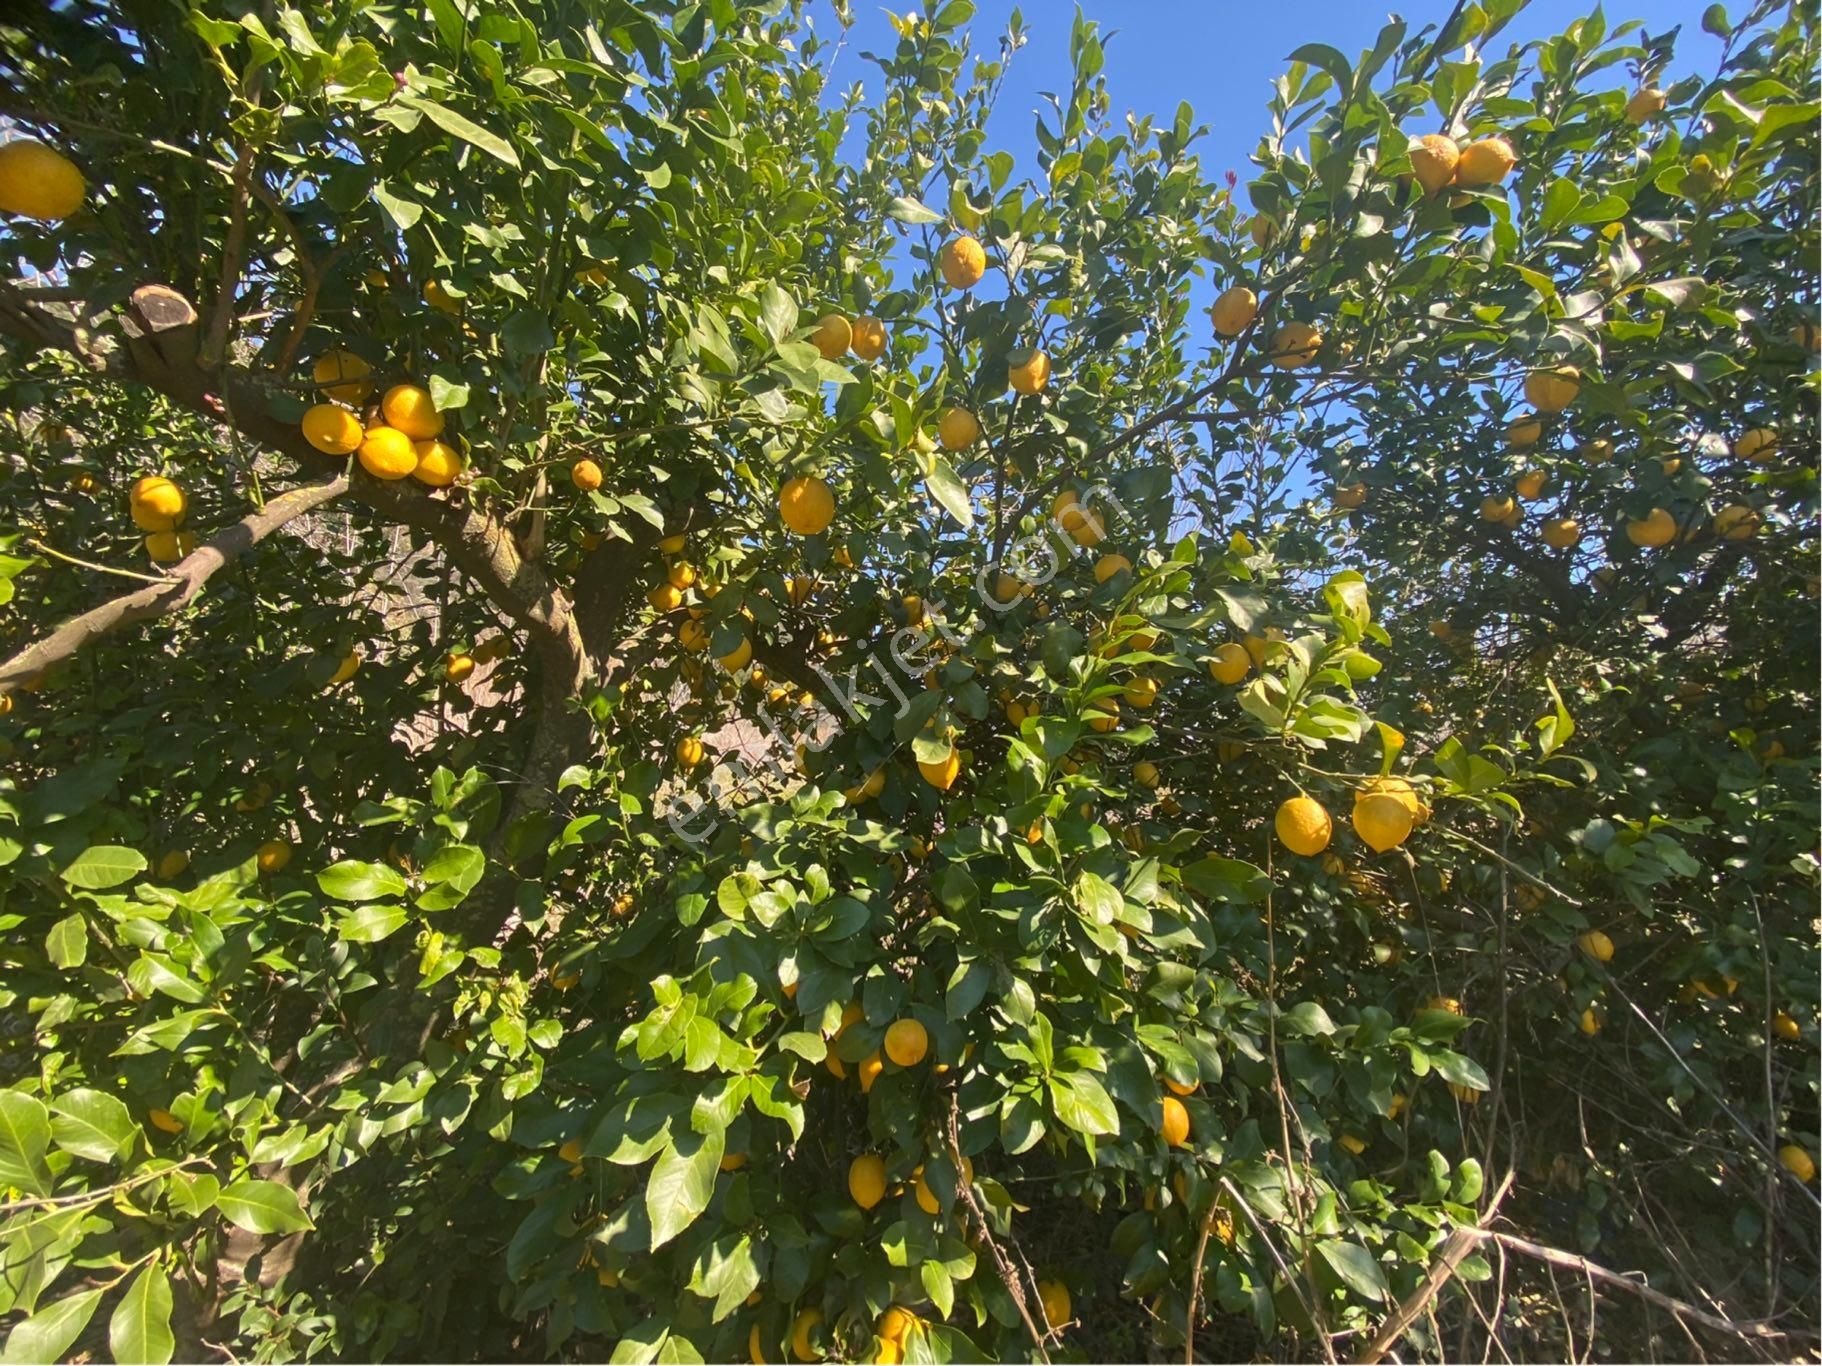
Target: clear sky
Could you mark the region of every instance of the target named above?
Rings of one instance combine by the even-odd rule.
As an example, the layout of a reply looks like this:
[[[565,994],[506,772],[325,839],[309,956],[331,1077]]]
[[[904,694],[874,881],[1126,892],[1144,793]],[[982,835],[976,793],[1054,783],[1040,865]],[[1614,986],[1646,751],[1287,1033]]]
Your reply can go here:
[[[1243,182],[1251,177],[1248,157],[1265,128],[1270,83],[1284,68],[1287,55],[1305,41],[1327,42],[1352,58],[1368,47],[1392,12],[1400,13],[1412,31],[1440,22],[1451,10],[1450,0],[1416,0],[1394,7],[1363,0],[1081,0],[1083,13],[1116,34],[1108,44],[1105,72],[1115,118],[1129,110],[1168,121],[1181,101],[1188,100],[1211,135],[1198,146],[1210,171],[1235,170]],[[1069,0],[1024,0],[1021,8],[1030,40],[1016,57],[995,113],[989,150],[1005,149],[1019,158],[1021,171],[1032,171],[1033,115],[1044,104],[1039,92],[1067,90],[1069,31],[1076,6]],[[1712,72],[1721,45],[1698,24],[1708,0],[1623,0],[1604,9],[1610,27],[1637,18],[1655,35],[1681,24],[1676,70]],[[858,58],[860,50],[889,51],[896,42],[878,0],[853,0],[854,28],[833,72],[838,88],[860,80],[877,88],[877,72]],[[1594,8],[1587,0],[1535,0],[1493,42],[1502,56],[1508,43],[1555,33]],[[975,52],[991,56],[1014,8],[1012,0],[977,0]],[[816,15],[818,31],[831,36],[837,29],[827,11]],[[919,0],[900,0],[890,8],[900,14],[920,8]],[[1749,6],[1735,2],[1735,16]]]

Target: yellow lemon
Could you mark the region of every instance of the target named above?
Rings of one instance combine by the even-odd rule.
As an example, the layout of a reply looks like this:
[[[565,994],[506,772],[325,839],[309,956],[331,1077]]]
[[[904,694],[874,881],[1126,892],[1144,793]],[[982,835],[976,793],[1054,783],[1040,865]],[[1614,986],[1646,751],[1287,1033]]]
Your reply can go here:
[[[1156,788],[1161,780],[1160,772],[1156,765],[1149,761],[1141,761],[1133,767],[1133,775],[1135,783],[1146,788]]]
[[[662,553],[669,554],[679,553],[684,549],[688,538],[682,533],[663,537],[658,543],[658,548]]]
[[[1332,492],[1332,499],[1336,506],[1348,510],[1359,509],[1364,503],[1367,496],[1366,484],[1358,481],[1350,484],[1336,486]]]
[[[1190,1131],[1190,1118],[1186,1108],[1176,1096],[1164,1096],[1161,1101],[1162,1111],[1161,1134],[1169,1147],[1184,1146],[1187,1142]]]
[[[1105,535],[1104,526],[1098,514],[1084,509],[1072,502],[1054,518],[1063,531],[1082,548],[1093,548],[1103,540]]]
[[[365,432],[357,416],[349,410],[334,403],[320,403],[306,410],[301,426],[304,437],[311,446],[322,453],[340,456],[349,454],[358,449],[364,438]]]
[[[1497,184],[1503,181],[1516,164],[1517,158],[1509,142],[1502,137],[1490,137],[1470,143],[1461,149],[1456,170],[1456,182],[1465,186],[1484,186]]]
[[[312,380],[328,398],[350,405],[359,405],[372,393],[374,385],[369,378],[371,366],[363,357],[345,350],[332,350],[317,357],[312,366]]]
[[[683,594],[668,582],[653,588],[648,594],[648,601],[659,613],[668,613],[677,609],[683,603]]]
[[[74,163],[60,153],[40,142],[28,139],[17,139],[0,146],[0,211],[42,221],[56,221],[72,215],[82,206],[85,195],[85,179]]]
[[[147,534],[144,542],[148,557],[156,563],[168,563],[183,559],[195,548],[196,538],[189,532],[164,531]]]
[[[1527,374],[1524,385],[1525,398],[1539,413],[1553,414],[1563,412],[1574,400],[1579,392],[1581,377],[1579,369],[1571,365],[1563,365],[1552,369],[1531,371]]]
[[[1353,828],[1362,841],[1376,852],[1383,853],[1402,844],[1412,832],[1413,818],[1410,808],[1396,796],[1382,792],[1361,794],[1356,800],[1352,815]]]
[[[336,686],[351,679],[359,669],[363,657],[360,649],[354,649],[345,654],[325,686]]]
[[[188,868],[190,861],[189,852],[182,850],[174,850],[167,853],[160,858],[154,870],[156,876],[162,881],[170,881],[181,875]]]
[[[1527,449],[1536,445],[1542,436],[1543,426],[1541,419],[1535,414],[1528,413],[1516,416],[1508,421],[1505,428],[1505,440],[1508,447],[1515,450]]]
[[[1093,573],[1097,582],[1104,583],[1121,572],[1131,573],[1133,566],[1125,556],[1117,554],[1109,554],[1099,557],[1094,566]]]
[[[445,666],[445,678],[449,683],[458,684],[466,680],[474,671],[477,663],[470,654],[457,652],[447,655]]]
[[[1013,352],[1008,359],[1008,384],[1013,391],[1021,395],[1032,396],[1041,392],[1047,385],[1051,371],[1051,363],[1046,351],[1034,348],[1027,348]]]
[[[718,657],[718,661],[723,669],[731,673],[737,672],[752,659],[752,647],[750,641],[743,637],[738,646],[727,654]]]
[[[1154,679],[1140,676],[1134,678],[1125,685],[1122,695],[1127,703],[1141,709],[1149,708],[1154,703],[1159,691],[1159,683]]]
[[[871,1210],[883,1199],[886,1186],[886,1171],[884,1161],[876,1154],[863,1154],[852,1161],[848,1174],[848,1190],[855,1203],[865,1210]]]
[[[1771,459],[1781,448],[1781,437],[1776,429],[1761,427],[1748,430],[1735,440],[1732,446],[1732,453],[1736,458],[1761,462]]]
[[[1511,496],[1495,495],[1483,499],[1480,508],[1480,514],[1483,520],[1494,523],[1505,523],[1517,510],[1517,504]]]
[[[153,1126],[163,1132],[173,1134],[181,1132],[185,1127],[182,1121],[165,1109],[155,1107],[148,1110],[148,1119]]]
[[[1454,179],[1461,152],[1454,139],[1442,134],[1426,134],[1411,142],[1407,149],[1415,178],[1428,195],[1434,195]]]
[[[1663,112],[1667,106],[1667,95],[1663,90],[1655,87],[1645,87],[1637,91],[1627,100],[1624,112],[1628,121],[1635,125],[1641,125]]]
[[[183,517],[187,507],[187,499],[180,486],[164,476],[148,475],[136,480],[129,493],[129,510],[132,521],[141,529],[152,532],[172,530]]]
[[[838,313],[831,313],[820,318],[810,339],[824,359],[832,361],[839,359],[848,351],[853,341],[853,330],[848,318]]]
[[[426,304],[438,311],[453,315],[459,314],[462,306],[460,301],[453,297],[439,280],[430,280],[425,283],[422,289],[422,296]]]
[[[1670,543],[1675,537],[1677,530],[1676,520],[1666,509],[1655,508],[1644,518],[1627,521],[1625,530],[1627,538],[1633,545],[1643,548],[1658,548]]]
[[[367,431],[358,450],[358,458],[363,468],[374,478],[388,481],[406,478],[416,469],[417,455],[410,438],[405,433],[387,425],[379,425]]]
[[[1580,537],[1580,524],[1575,518],[1563,517],[1546,520],[1541,527],[1542,538],[1549,547],[1556,549],[1564,549],[1576,544]]]
[[[1533,469],[1522,473],[1515,482],[1515,493],[1519,499],[1527,501],[1536,499],[1543,491],[1547,478],[1545,471]]]
[[[924,1058],[928,1049],[928,1038],[926,1029],[921,1023],[913,1019],[897,1020],[887,1028],[884,1043],[884,1049],[887,1057],[900,1067],[913,1067]]]
[[[981,432],[979,421],[972,412],[964,408],[952,406],[944,411],[938,422],[938,437],[943,448],[952,451],[964,449],[971,446],[979,439]]]
[[[256,854],[256,864],[262,874],[273,875],[283,870],[291,860],[292,850],[288,842],[280,837],[263,842],[257,847]]]
[[[949,791],[959,774],[960,768],[960,752],[952,748],[949,754],[945,759],[935,762],[918,761],[917,766],[924,780],[941,791]]]
[[[1209,659],[1207,665],[1209,673],[1214,680],[1224,685],[1236,684],[1243,680],[1250,671],[1253,661],[1247,650],[1240,644],[1230,642],[1217,647]]]
[[[952,289],[965,290],[972,288],[984,276],[986,265],[985,251],[979,241],[971,236],[964,235],[951,240],[942,248],[939,258],[939,268],[944,280]]]
[[[1072,1303],[1070,1293],[1065,1285],[1056,1280],[1040,1280],[1037,1287],[1039,1300],[1047,1326],[1053,1330],[1060,1329],[1072,1320]]]
[[[876,1333],[883,1341],[902,1344],[917,1322],[916,1316],[908,1310],[897,1305],[892,1305],[882,1313],[876,1324]]]
[[[880,319],[872,317],[861,317],[852,324],[851,349],[856,357],[865,362],[871,362],[878,359],[886,349],[888,337],[885,325]]]
[[[400,384],[388,390],[381,402],[382,413],[387,424],[402,432],[413,440],[427,440],[441,435],[445,426],[445,416],[436,409],[428,390],[416,385]]]
[[[1606,963],[1612,960],[1615,950],[1614,942],[1607,934],[1599,930],[1590,930],[1579,936],[1576,941],[1577,945],[1583,953],[1601,963]]]
[[[834,498],[829,486],[821,480],[813,477],[801,476],[787,481],[780,490],[779,506],[781,519],[789,530],[798,535],[813,536],[825,530],[834,517]]]
[[[1791,1144],[1780,1147],[1778,1156],[1779,1163],[1801,1182],[1807,1184],[1815,1179],[1817,1172],[1815,1161],[1807,1150],[1798,1145]]]
[[[1329,844],[1332,833],[1332,822],[1328,812],[1313,799],[1306,796],[1297,796],[1285,800],[1275,812],[1274,827],[1279,840],[1294,853],[1308,857],[1321,853]]]
[[[1258,298],[1252,290],[1244,286],[1233,286],[1218,296],[1210,310],[1213,327],[1218,335],[1231,338],[1245,331],[1255,319],[1258,309]]]
[[[1313,363],[1321,347],[1323,338],[1319,329],[1307,322],[1291,321],[1280,326],[1272,335],[1268,348],[1268,361],[1280,370],[1300,368]]]
[[[811,1333],[822,1324],[824,1316],[819,1308],[807,1308],[798,1314],[793,1323],[791,1334],[792,1353],[800,1363],[822,1360],[824,1353],[812,1344]]]
[[[1714,526],[1715,533],[1726,539],[1737,540],[1748,539],[1756,535],[1761,525],[1762,519],[1758,511],[1748,506],[1735,504],[1723,508],[1715,515]]]
[[[464,468],[463,458],[453,447],[440,440],[434,438],[414,442],[413,447],[418,461],[412,472],[413,478],[431,487],[446,487],[453,484]]]
[[[883,1072],[884,1061],[880,1052],[875,1051],[860,1061],[857,1070],[858,1082],[862,1093],[867,1094],[878,1077]]]
[[[600,466],[593,460],[585,457],[577,460],[572,464],[570,475],[572,484],[579,490],[587,493],[600,488],[603,481],[603,473]]]
[[[692,769],[701,763],[705,755],[705,749],[701,740],[694,737],[686,737],[679,741],[675,749],[675,757],[680,766],[686,770]]]

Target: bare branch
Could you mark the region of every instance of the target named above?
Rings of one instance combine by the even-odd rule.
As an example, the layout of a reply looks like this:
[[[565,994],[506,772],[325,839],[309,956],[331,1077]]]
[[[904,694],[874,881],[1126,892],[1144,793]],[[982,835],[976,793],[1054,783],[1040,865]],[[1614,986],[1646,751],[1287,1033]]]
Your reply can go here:
[[[172,568],[168,580],[122,595],[73,619],[0,665],[0,695],[70,658],[95,641],[123,627],[176,611],[191,603],[211,576],[282,526],[347,491],[350,479],[345,471],[322,481],[293,489],[271,500],[262,508],[220,532]]]
[[[1792,1336],[1762,1320],[1731,1320],[1706,1312],[1686,1302],[1660,1292],[1642,1282],[1592,1262],[1582,1256],[1531,1242],[1511,1234],[1478,1228],[1458,1231],[1466,1232],[1477,1241],[1490,1241],[1553,1266],[1576,1271],[1588,1278],[1623,1288],[1683,1319],[1732,1335],[1761,1339],[1784,1339]]]

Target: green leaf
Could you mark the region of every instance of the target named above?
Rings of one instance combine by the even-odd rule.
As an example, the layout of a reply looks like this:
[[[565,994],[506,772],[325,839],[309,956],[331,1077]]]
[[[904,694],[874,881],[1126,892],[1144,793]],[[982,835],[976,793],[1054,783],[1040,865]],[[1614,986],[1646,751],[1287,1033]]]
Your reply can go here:
[[[1444,1080],[1479,1091],[1487,1091],[1490,1087],[1489,1078],[1480,1064],[1465,1056],[1448,1050],[1431,1050],[1428,1055],[1431,1063]]]
[[[461,409],[467,405],[471,397],[470,386],[466,383],[451,380],[440,374],[433,373],[427,383],[434,407],[441,413]]]
[[[404,230],[415,227],[425,211],[422,205],[401,195],[386,180],[375,183],[373,190],[374,197],[399,229]]]
[[[972,526],[974,514],[967,487],[960,479],[945,457],[936,454],[930,460],[926,480],[926,487],[932,496],[963,529]]]
[[[1351,65],[1340,51],[1326,44],[1312,42],[1301,45],[1290,54],[1287,60],[1315,66],[1329,74],[1335,82],[1337,89],[1344,95],[1351,91],[1353,80]]]
[[[25,1366],[29,1363],[44,1363],[64,1361],[68,1349],[84,1331],[104,1293],[103,1289],[92,1289],[69,1295],[14,1326],[8,1336],[0,1360],[6,1366]]]
[[[402,896],[407,889],[404,878],[393,868],[384,864],[346,860],[331,865],[317,873],[316,879],[320,889],[326,895],[341,901],[366,901],[386,897]]]
[[[71,886],[89,890],[103,890],[120,885],[145,870],[148,865],[145,856],[129,847],[101,845],[88,847],[60,873],[63,881]]]
[[[138,1140],[139,1130],[125,1104],[115,1096],[92,1089],[79,1088],[52,1099],[51,1131],[56,1144],[63,1150],[92,1161],[111,1162],[122,1156]]]
[[[689,1226],[707,1207],[724,1150],[724,1134],[717,1130],[704,1135],[685,1134],[675,1137],[660,1152],[647,1183],[645,1200],[651,1231],[651,1250],[656,1250]],[[679,1150],[679,1142],[692,1146]]]
[[[1059,1120],[1070,1128],[1087,1135],[1113,1135],[1119,1131],[1118,1114],[1113,1101],[1097,1078],[1086,1072],[1053,1073],[1047,1080],[1053,1108]]]
[[[354,943],[374,943],[382,941],[404,926],[407,919],[407,910],[397,903],[381,903],[361,907],[341,917],[335,925],[338,940]]]
[[[163,1366],[173,1355],[175,1343],[170,1326],[173,1299],[168,1277],[162,1266],[154,1264],[144,1267],[132,1282],[110,1318],[109,1343],[114,1360],[124,1366],[128,1363],[145,1363],[151,1366]]]
[[[1077,876],[1072,890],[1078,907],[1087,918],[1100,925],[1110,925],[1119,919],[1125,906],[1120,891],[1094,872],[1085,870]]]
[[[687,1288],[696,1295],[715,1300],[711,1321],[720,1322],[741,1305],[760,1284],[760,1268],[754,1254],[751,1236],[730,1234],[710,1244],[699,1253],[693,1265]]]
[[[1361,1296],[1376,1302],[1383,1301],[1387,1293],[1387,1285],[1381,1267],[1366,1249],[1356,1244],[1339,1240],[1329,1240],[1318,1244],[1318,1250],[1343,1282]]]
[[[52,1136],[48,1112],[39,1099],[14,1090],[0,1090],[0,1188],[12,1186],[32,1195],[49,1195],[52,1177],[44,1158]]]
[[[54,966],[66,970],[80,966],[86,959],[89,936],[85,916],[80,912],[76,912],[56,922],[46,936],[45,945],[47,954]]]
[[[799,313],[797,306],[790,296],[774,282],[768,282],[761,294],[760,305],[760,319],[762,328],[774,343],[784,340],[796,329]]]
[[[420,908],[429,911],[449,909],[461,902],[480,881],[486,870],[486,856],[480,848],[466,844],[450,844],[440,849],[431,857],[423,871],[422,878],[430,886],[416,901]]]
[[[896,196],[891,200],[887,211],[889,216],[897,221],[913,226],[935,224],[943,221],[942,216],[929,208],[917,199],[904,196]]]
[[[216,1199],[216,1209],[237,1226],[257,1234],[288,1233],[315,1227],[302,1210],[294,1190],[277,1182],[244,1178],[223,1189]]]
[[[476,147],[510,166],[520,167],[518,155],[505,139],[460,114],[437,102],[414,95],[402,95],[399,102],[422,111],[431,121],[446,132]]]
[[[940,1315],[946,1318],[953,1312],[954,1292],[951,1278],[945,1267],[937,1261],[927,1260],[920,1264],[919,1271],[921,1283]]]
[[[1303,1036],[1319,1035],[1324,1036],[1331,1035],[1336,1031],[1333,1022],[1321,1005],[1314,1002],[1301,1002],[1281,1016],[1281,1023],[1288,1032]]]

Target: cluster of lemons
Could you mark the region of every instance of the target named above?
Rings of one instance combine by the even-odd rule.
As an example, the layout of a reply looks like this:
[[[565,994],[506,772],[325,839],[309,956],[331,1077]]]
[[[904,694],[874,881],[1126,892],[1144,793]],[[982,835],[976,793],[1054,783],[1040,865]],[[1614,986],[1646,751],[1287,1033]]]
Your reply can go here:
[[[1541,440],[1546,419],[1558,416],[1570,407],[1580,392],[1583,377],[1576,366],[1565,365],[1528,372],[1523,390],[1533,409],[1510,420],[1505,428],[1506,447],[1515,452],[1530,452]],[[1479,506],[1482,520],[1505,529],[1516,529],[1524,520],[1523,505],[1546,494],[1550,478],[1545,470],[1530,466],[1516,477],[1511,494],[1488,494]],[[1670,510],[1655,506],[1642,517],[1627,519],[1623,530],[1631,545],[1654,550],[1697,534],[1697,525],[1682,526]],[[1763,521],[1760,512],[1746,504],[1730,504],[1718,510],[1711,525],[1715,536],[1742,541],[1756,535]],[[1758,464],[1768,461],[1781,449],[1778,431],[1762,427],[1746,431],[1730,445],[1734,458]],[[1579,544],[1583,529],[1578,519],[1565,513],[1542,521],[1540,536],[1550,549],[1563,550]],[[1615,454],[1612,441],[1596,439],[1581,443],[1575,455],[1588,466],[1606,464]],[[1359,508],[1365,497],[1364,483],[1338,487],[1334,493],[1337,506]],[[1668,478],[1681,470],[1682,457],[1671,455],[1660,460],[1660,468]]]
[[[179,529],[189,507],[185,491],[173,480],[165,476],[149,474],[137,479],[129,491],[129,513],[134,524],[146,533],[144,543],[147,554],[157,564],[183,559],[195,548],[196,540],[191,532]]]
[[[446,423],[427,390],[414,384],[398,384],[389,388],[363,421],[358,409],[369,401],[375,389],[366,359],[342,349],[321,354],[313,364],[312,378],[327,400],[308,408],[301,423],[305,439],[317,450],[333,456],[356,455],[363,468],[375,478],[389,481],[411,477],[433,488],[452,485],[464,468],[463,458],[453,446],[441,439]]]

